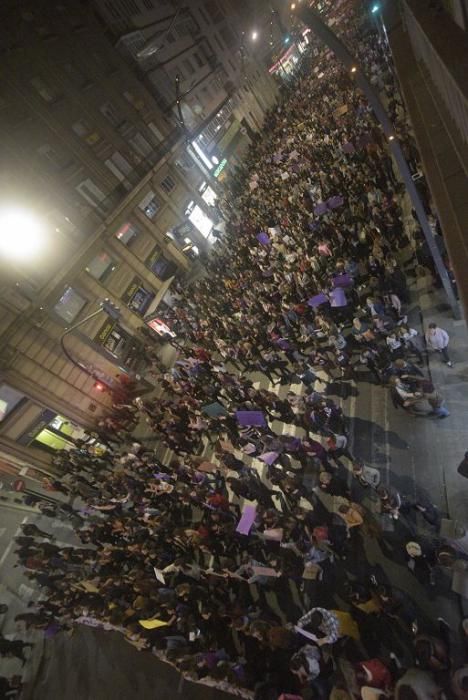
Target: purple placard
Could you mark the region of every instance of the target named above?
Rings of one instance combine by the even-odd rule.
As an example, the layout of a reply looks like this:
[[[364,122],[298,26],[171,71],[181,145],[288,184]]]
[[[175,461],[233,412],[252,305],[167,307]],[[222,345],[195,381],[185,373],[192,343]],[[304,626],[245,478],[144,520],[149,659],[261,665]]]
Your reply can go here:
[[[268,452],[261,454],[258,458],[258,459],[266,464],[271,466],[278,458],[279,456],[279,452],[275,452],[271,451],[273,452]]]
[[[328,297],[322,293],[322,294],[315,295],[314,297],[310,298],[307,302],[308,305],[314,308],[319,306],[324,303],[328,302]]]
[[[355,148],[353,143],[351,142],[347,142],[342,145],[342,149],[344,153],[351,154],[355,152]]]
[[[314,208],[314,214],[318,216],[323,214],[327,212],[328,208],[328,207],[326,202],[319,202]]]
[[[242,426],[249,426],[266,427],[267,424],[264,413],[261,411],[236,411],[235,413],[238,423]]]
[[[335,276],[333,279],[333,284],[335,288],[338,287],[344,287],[344,288],[348,287],[352,285],[352,279],[349,274],[345,273],[345,274]]]
[[[239,534],[248,535],[255,520],[256,514],[256,505],[245,505],[243,509],[241,517],[236,528],[236,530]]]
[[[276,153],[273,157],[273,162],[275,163],[279,163],[281,162],[283,157],[281,153],[277,154]]]
[[[327,204],[330,209],[334,209],[344,204],[344,197],[340,196],[335,196],[333,197],[332,197],[327,200]]]
[[[330,296],[331,306],[337,308],[343,307],[347,305],[347,301],[345,292],[342,287],[337,287],[330,292]]]
[[[270,239],[267,233],[263,232],[260,232],[256,237],[259,242],[263,245],[270,245]]]

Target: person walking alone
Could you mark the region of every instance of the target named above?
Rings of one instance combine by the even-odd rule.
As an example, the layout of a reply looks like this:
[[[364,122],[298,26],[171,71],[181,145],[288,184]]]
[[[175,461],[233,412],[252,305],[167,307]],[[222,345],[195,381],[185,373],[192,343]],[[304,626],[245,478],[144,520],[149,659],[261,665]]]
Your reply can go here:
[[[434,323],[430,323],[426,332],[425,336],[427,344],[430,350],[433,350],[441,353],[443,360],[447,365],[448,367],[452,367],[453,365],[448,354],[449,335],[444,329],[440,328]]]

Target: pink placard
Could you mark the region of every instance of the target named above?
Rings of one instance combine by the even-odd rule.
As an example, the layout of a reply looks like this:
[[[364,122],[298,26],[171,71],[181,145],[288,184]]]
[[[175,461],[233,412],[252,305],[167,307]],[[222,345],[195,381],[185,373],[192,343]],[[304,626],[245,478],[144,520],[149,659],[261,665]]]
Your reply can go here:
[[[270,529],[267,529],[263,531],[263,537],[268,540],[281,542],[283,537],[283,528],[274,528]]]
[[[274,569],[269,567],[256,566],[253,566],[252,569],[254,575],[257,576],[273,577],[277,577],[281,574]]]
[[[239,534],[248,535],[255,520],[256,514],[256,505],[245,505],[243,509],[241,517],[236,528],[236,530]]]

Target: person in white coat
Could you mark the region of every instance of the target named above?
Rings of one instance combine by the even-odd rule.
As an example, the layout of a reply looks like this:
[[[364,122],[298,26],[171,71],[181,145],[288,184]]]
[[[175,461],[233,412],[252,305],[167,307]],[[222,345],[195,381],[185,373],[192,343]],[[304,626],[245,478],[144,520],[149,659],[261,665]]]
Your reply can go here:
[[[430,323],[426,332],[425,336],[428,347],[430,349],[441,353],[443,360],[449,368],[453,366],[448,353],[449,334],[444,329],[440,328],[434,323]]]

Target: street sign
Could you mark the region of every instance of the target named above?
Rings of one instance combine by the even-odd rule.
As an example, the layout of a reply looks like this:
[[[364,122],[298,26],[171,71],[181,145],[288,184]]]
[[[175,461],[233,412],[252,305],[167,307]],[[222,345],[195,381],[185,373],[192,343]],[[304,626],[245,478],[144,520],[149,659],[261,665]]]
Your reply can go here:
[[[13,482],[13,490],[17,492],[25,491],[24,490],[26,485],[25,481],[21,479],[18,479]]]

